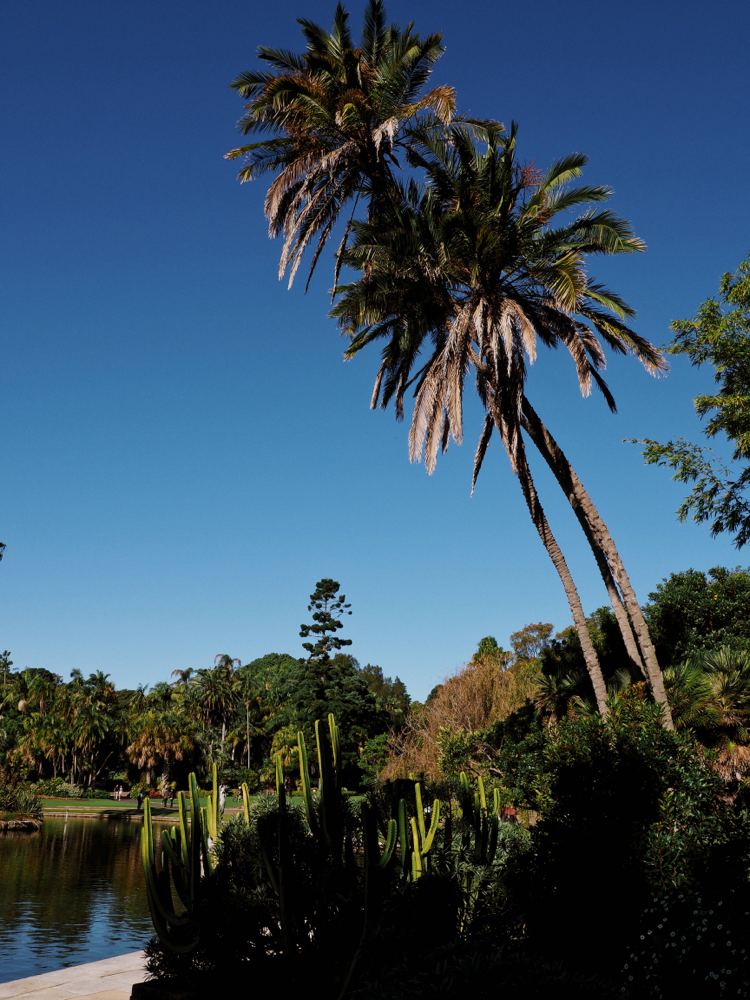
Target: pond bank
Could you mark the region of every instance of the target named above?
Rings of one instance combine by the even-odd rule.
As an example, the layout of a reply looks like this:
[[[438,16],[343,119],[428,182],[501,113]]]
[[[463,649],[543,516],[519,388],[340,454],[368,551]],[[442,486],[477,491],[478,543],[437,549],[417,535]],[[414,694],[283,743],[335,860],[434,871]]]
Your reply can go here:
[[[38,831],[42,826],[42,821],[37,819],[27,818],[15,818],[11,819],[0,819],[0,832],[9,830],[22,831]]]
[[[144,968],[145,952],[139,951],[124,955],[84,964],[0,984],[0,1000],[19,998],[26,1000],[73,1000],[80,997],[87,997],[91,1000],[129,1000],[133,985],[144,981],[147,975]]]
[[[51,807],[43,806],[43,817],[71,818],[125,819],[138,822],[143,820],[144,813],[135,808],[129,809],[101,807],[96,808],[76,807]],[[152,809],[152,815],[156,823],[179,824],[179,814],[176,808],[172,810]],[[229,816],[239,813],[240,809],[227,809],[224,816]]]

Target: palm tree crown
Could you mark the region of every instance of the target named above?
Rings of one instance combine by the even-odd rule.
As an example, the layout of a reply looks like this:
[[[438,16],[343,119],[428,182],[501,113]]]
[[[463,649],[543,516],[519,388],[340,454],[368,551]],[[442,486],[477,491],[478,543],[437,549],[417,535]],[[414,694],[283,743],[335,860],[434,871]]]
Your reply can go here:
[[[349,15],[340,3],[336,8],[331,33],[304,18],[298,20],[308,47],[304,55],[260,46],[259,56],[272,70],[240,73],[230,85],[249,102],[238,125],[243,135],[265,131],[269,136],[226,153],[227,159],[246,158],[238,177],[245,182],[270,171],[279,173],[267,192],[265,207],[270,235],[285,237],[278,276],[291,264],[290,285],[310,239],[319,238],[310,273],[345,203],[363,194],[372,211],[386,203],[399,148],[408,151],[417,128],[429,128],[431,121],[448,122],[455,108],[455,93],[452,87],[440,86],[422,94],[434,64],[443,52],[440,33],[423,38],[412,32],[413,22],[404,29],[386,23],[386,11],[382,0],[369,0],[365,10],[362,37],[358,48],[354,45],[348,23]]]
[[[450,437],[460,444],[463,433],[462,407],[465,378],[473,365],[478,389],[487,414],[476,457],[474,483],[494,427],[498,429],[515,470],[520,444],[519,432],[527,366],[536,359],[538,341],[551,349],[563,345],[573,358],[581,391],[587,395],[595,383],[613,410],[616,405],[600,373],[606,365],[602,342],[619,353],[634,352],[652,373],[666,369],[661,353],[623,323],[634,313],[618,296],[587,277],[585,265],[588,255],[627,253],[646,249],[627,223],[609,211],[588,209],[572,221],[554,227],[554,217],[565,210],[606,200],[611,192],[605,187],[567,186],[579,174],[587,159],[578,153],[556,162],[543,177],[515,161],[516,126],[507,134],[485,129],[485,152],[478,148],[468,128],[452,129],[451,139],[431,139],[425,189],[413,183],[402,189],[400,205],[379,223],[356,223],[354,242],[344,261],[366,276],[344,287],[333,313],[352,340],[346,356],[352,357],[374,339],[387,339],[371,404],[385,407],[394,398],[398,417],[403,417],[403,397],[427,341],[431,354],[418,370],[409,450],[413,462],[423,458],[431,474],[440,448],[446,450]]]

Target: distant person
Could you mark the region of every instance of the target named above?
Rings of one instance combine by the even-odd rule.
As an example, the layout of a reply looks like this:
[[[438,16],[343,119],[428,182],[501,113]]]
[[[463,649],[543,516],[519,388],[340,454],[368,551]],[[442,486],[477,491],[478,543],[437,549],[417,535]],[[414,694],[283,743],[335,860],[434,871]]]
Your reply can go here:
[[[167,808],[168,801],[169,797],[169,789],[166,783],[162,787],[162,792],[163,808]]]
[[[174,782],[170,787],[170,798],[169,802],[170,808],[174,806],[174,803],[176,795],[176,788]]]
[[[137,811],[141,811],[143,803],[144,796],[143,791],[139,789],[137,796]]]

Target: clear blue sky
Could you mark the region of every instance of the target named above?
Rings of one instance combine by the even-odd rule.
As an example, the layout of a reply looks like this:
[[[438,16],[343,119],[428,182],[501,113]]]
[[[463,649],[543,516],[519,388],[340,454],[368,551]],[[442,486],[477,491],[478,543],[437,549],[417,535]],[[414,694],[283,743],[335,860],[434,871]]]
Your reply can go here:
[[[340,580],[354,609],[346,629],[357,657],[402,677],[416,698],[472,655],[479,639],[489,633],[507,646],[509,633],[530,622],[570,623],[564,592],[530,522],[504,453],[493,443],[474,497],[468,497],[479,412],[469,406],[467,443],[443,456],[433,477],[408,462],[405,425],[368,408],[376,353],[342,364],[342,343],[327,313],[330,266],[324,263],[308,296],[276,281],[279,246],[266,237],[262,183],[240,186],[222,153],[236,145],[241,102],[227,87],[235,73],[253,66],[258,44],[300,48],[297,15],[331,24],[334,2],[237,3],[160,0],[125,2],[12,0],[4,5],[0,65],[2,84],[2,475],[0,537],[8,546],[0,571],[0,648],[10,648],[16,666],[107,671],[120,686],[157,682],[176,668],[208,666],[218,652],[248,660],[270,651],[301,652],[298,633],[315,580],[328,575]],[[689,316],[750,249],[747,183],[750,7],[737,3],[453,3],[398,0],[388,13],[423,32],[442,30],[447,48],[434,79],[456,85],[462,110],[520,124],[520,155],[541,165],[574,150],[590,155],[585,181],[614,187],[613,205],[648,243],[648,254],[597,264],[594,270],[638,308],[637,331],[660,344],[669,340],[669,320]],[[677,360],[668,379],[653,380],[631,359],[613,358],[607,376],[620,408],[612,417],[599,395],[581,401],[569,358],[544,354],[531,374],[529,395],[568,453],[611,528],[641,599],[670,571],[743,562],[727,540],[712,540],[707,529],[674,521],[683,489],[662,470],[646,467],[629,437],[701,436],[690,400],[711,378]],[[607,598],[577,525],[539,460],[531,458],[543,500],[589,611]],[[349,4],[358,35],[363,3]]]

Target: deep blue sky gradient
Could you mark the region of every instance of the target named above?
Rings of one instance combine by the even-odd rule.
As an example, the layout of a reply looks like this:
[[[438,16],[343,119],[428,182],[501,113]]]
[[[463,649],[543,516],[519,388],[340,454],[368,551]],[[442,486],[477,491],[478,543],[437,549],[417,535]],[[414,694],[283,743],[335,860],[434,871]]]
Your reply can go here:
[[[341,340],[327,315],[330,260],[323,261],[308,296],[276,280],[279,245],[268,241],[262,212],[263,182],[240,186],[223,153],[236,145],[241,102],[227,87],[234,74],[253,65],[258,44],[302,48],[295,16],[331,23],[333,2],[263,4],[161,0],[127,3],[14,1],[4,5],[0,58],[3,100],[1,483],[0,538],[9,546],[0,569],[0,647],[11,649],[16,666],[109,671],[119,685],[157,682],[176,668],[208,666],[217,652],[248,660],[272,650],[299,653],[308,595],[321,575],[338,578],[354,608],[346,628],[355,655],[403,678],[416,698],[471,656],[479,639],[490,632],[507,645],[509,633],[534,620],[566,626],[571,616],[559,581],[533,529],[505,455],[493,442],[474,497],[468,497],[479,410],[469,401],[466,443],[440,459],[433,478],[407,461],[406,426],[368,408],[378,352],[343,365]],[[585,181],[614,187],[613,208],[631,221],[650,247],[647,254],[595,263],[591,269],[638,308],[637,331],[661,344],[669,340],[669,320],[689,316],[750,249],[747,118],[749,6],[737,3],[449,3],[399,0],[388,13],[424,32],[442,29],[447,48],[434,80],[455,84],[463,111],[520,123],[519,155],[540,165],[574,150],[590,155]],[[532,372],[528,394],[563,446],[608,521],[641,599],[670,571],[742,562],[728,540],[712,540],[706,528],[676,523],[674,513],[684,491],[622,438],[701,435],[690,401],[711,379],[678,359],[667,379],[653,380],[630,358],[613,358],[607,376],[620,408],[612,417],[600,396],[581,400],[569,358],[545,352]],[[540,460],[531,456],[543,500],[589,611],[607,598],[577,525]],[[349,4],[358,35],[363,3]]]

